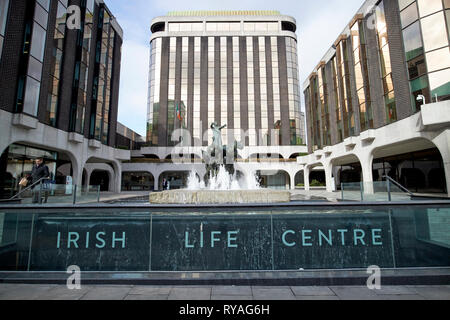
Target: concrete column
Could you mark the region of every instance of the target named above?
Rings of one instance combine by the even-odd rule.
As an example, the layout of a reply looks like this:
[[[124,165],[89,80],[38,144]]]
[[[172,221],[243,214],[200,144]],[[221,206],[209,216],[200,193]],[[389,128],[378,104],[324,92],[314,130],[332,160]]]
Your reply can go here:
[[[290,181],[290,188],[291,190],[295,190],[295,173],[289,173]]]
[[[89,186],[89,178],[90,180],[89,174],[87,170],[83,170],[86,172],[85,182],[83,186],[84,189],[85,187],[86,191]]]
[[[89,169],[85,169],[86,171],[86,180],[87,186],[90,186],[91,185],[90,182],[91,177],[93,170]]]
[[[112,164],[113,168],[113,173],[112,171],[113,176],[112,179],[110,179],[110,192],[121,193],[122,189],[121,191],[122,185],[121,187],[122,177],[122,171],[121,164],[118,162],[114,161]],[[111,184],[112,181],[113,184]],[[112,185],[112,189],[111,187]]]
[[[73,160],[72,158],[73,177],[72,175],[73,181],[73,185],[81,186],[82,185],[82,181],[83,169],[84,163],[80,163],[79,161],[74,158]]]
[[[153,174],[154,178],[154,191],[159,191],[159,181],[160,173],[156,173],[158,174]]]
[[[364,193],[367,194],[374,194],[373,175],[373,158],[372,151],[369,151],[361,157],[360,158],[362,169],[363,180],[364,188]]]
[[[450,196],[450,130],[445,130],[440,134],[433,139],[433,142],[436,146],[440,152],[443,160],[445,173],[446,182],[447,190],[448,195]]]
[[[324,168],[326,181],[326,188],[327,192],[332,192],[336,191],[334,187],[335,187],[335,183],[333,183],[333,178],[334,180],[333,173],[333,167],[332,163],[325,163],[323,164]]]
[[[304,181],[305,191],[310,191],[310,184],[309,180],[310,168],[307,166],[305,166],[304,171]]]

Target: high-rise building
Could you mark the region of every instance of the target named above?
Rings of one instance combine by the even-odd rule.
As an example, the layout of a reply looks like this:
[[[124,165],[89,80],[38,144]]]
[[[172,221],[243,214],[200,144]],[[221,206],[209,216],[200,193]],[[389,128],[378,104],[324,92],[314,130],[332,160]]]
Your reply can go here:
[[[0,0],[0,143],[1,162],[0,167],[2,190],[7,190],[6,195],[14,193],[17,188],[20,177],[30,171],[33,157],[43,156],[58,182],[65,183],[66,176],[72,176],[74,183],[81,185],[83,179],[86,185],[90,182],[85,173],[85,164],[104,161],[112,164],[114,175],[120,182],[120,160],[129,158],[126,153],[116,149],[116,135],[122,37],[122,29],[103,1],[95,0]]]
[[[450,185],[449,148],[447,137],[450,127],[449,117],[450,107],[450,0],[367,0],[318,64],[304,84],[307,124],[309,157],[299,158],[307,174],[314,166],[323,166],[329,191],[336,182],[337,187],[344,182],[364,182],[371,183],[389,176],[416,192],[436,192],[447,193]]]
[[[155,18],[152,22],[151,53],[149,88],[147,140],[150,146],[173,146],[179,144],[179,139],[172,139],[173,130],[184,128],[189,132],[190,141],[183,141],[188,145],[207,146],[212,137],[208,130],[211,123],[226,124],[227,128],[224,132],[224,141],[231,137],[248,146],[301,146],[304,140],[300,111],[300,98],[298,77],[296,23],[293,18],[283,15],[276,11],[196,11],[194,12],[171,12],[167,16]]]
[[[242,176],[249,177],[256,174],[261,178],[262,185],[274,188],[293,188],[302,182],[295,177],[299,167],[295,161],[297,156],[306,154],[306,139],[300,104],[299,82],[298,78],[296,21],[291,17],[281,14],[277,11],[195,11],[191,12],[172,12],[165,16],[153,19],[151,24],[148,114],[146,145],[133,152],[131,160],[123,164],[124,177],[122,189],[136,188],[136,181],[145,181],[145,189],[161,189],[162,179],[170,180],[173,188],[185,187],[188,175],[192,172],[203,178],[206,173],[202,152],[212,143],[213,133],[210,127],[212,123],[227,127],[221,131],[223,144],[231,147],[236,140],[243,147],[237,151],[236,172]]]

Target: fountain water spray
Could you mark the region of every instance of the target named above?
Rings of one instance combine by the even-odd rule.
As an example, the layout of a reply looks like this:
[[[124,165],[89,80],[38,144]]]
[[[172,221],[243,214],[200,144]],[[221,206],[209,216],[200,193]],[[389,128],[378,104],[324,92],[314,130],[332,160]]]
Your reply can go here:
[[[226,170],[225,166],[220,166],[216,175],[214,175],[210,172],[208,181],[207,185],[203,180],[199,179],[196,173],[192,171],[188,178],[187,186],[187,190],[193,191],[198,190],[223,191],[227,191],[229,190],[233,191],[246,190],[257,190],[261,189],[261,188],[256,175],[254,174],[238,178],[236,172],[232,175]]]

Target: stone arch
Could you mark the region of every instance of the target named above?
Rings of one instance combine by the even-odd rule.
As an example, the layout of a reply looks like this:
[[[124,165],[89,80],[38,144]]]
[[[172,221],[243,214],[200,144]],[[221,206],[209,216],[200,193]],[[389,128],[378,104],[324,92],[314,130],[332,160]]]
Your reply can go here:
[[[295,187],[304,187],[305,185],[305,178],[304,169],[300,170],[298,170],[298,171],[294,173],[294,183]]]
[[[297,159],[299,157],[307,155],[308,154],[297,152],[296,153],[292,153],[288,158],[290,160]]]
[[[91,173],[89,179],[89,185],[92,186],[100,186],[100,191],[103,192],[108,191],[112,191],[111,188],[111,183],[113,179],[113,176],[110,171],[99,169],[94,169]]]
[[[274,170],[257,170],[256,173],[260,179],[262,187],[266,187],[270,189],[288,189],[288,190],[292,188],[292,181],[290,173],[288,171],[281,169]]]
[[[413,192],[425,192],[423,193],[435,192],[434,189],[444,186],[440,192],[448,193],[449,187],[450,169],[443,161],[449,153],[448,146],[448,141],[443,132],[444,137],[443,142],[439,137],[428,137],[424,136],[374,148],[373,153],[374,168],[381,163],[383,164],[383,174],[389,176]],[[421,154],[425,154],[428,152],[433,156],[426,156],[434,159],[430,162],[428,166],[422,164],[420,159]],[[442,179],[435,180],[434,178],[430,179],[430,172],[432,169],[434,173],[434,177],[438,176],[436,172],[443,174]],[[377,177],[381,174],[377,174]]]
[[[187,179],[191,171],[192,170],[180,169],[172,169],[168,170],[165,170],[159,173],[158,177],[158,181],[157,185],[159,190],[162,190],[162,182],[164,178],[169,179],[170,185],[170,189],[178,189],[186,187],[187,183]],[[156,175],[155,178],[156,180]]]
[[[331,169],[331,174],[334,179],[337,188],[339,189],[342,183],[351,183],[362,182],[364,173],[363,168],[363,164],[357,154],[351,153],[344,156],[339,157],[335,158],[330,161]],[[368,179],[371,177],[367,177]]]

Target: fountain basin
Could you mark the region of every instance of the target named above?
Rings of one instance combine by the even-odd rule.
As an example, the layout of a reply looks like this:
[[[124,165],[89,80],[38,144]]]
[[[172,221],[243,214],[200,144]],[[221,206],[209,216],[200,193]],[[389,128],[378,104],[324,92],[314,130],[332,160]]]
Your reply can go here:
[[[286,203],[291,201],[291,195],[290,191],[261,189],[259,190],[219,191],[203,190],[189,191],[191,190],[177,190],[165,191],[157,193],[151,193],[149,197],[150,203],[155,204],[228,204],[263,203]]]

